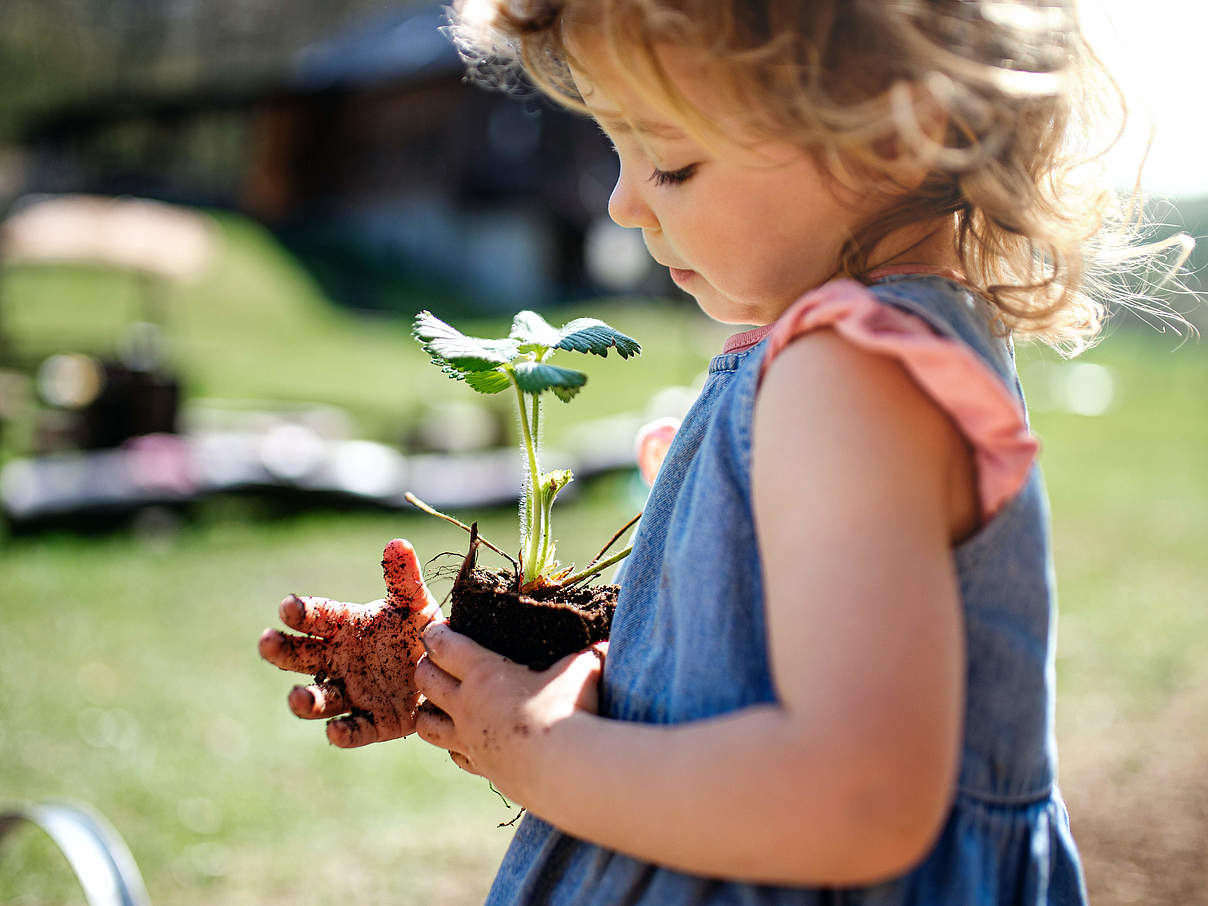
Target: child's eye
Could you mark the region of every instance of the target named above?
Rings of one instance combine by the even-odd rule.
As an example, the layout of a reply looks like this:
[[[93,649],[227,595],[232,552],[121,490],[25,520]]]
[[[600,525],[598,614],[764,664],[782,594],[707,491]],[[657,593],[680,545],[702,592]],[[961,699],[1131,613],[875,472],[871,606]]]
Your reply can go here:
[[[655,168],[650,179],[656,186],[676,185],[681,184],[688,180],[694,173],[698,165],[694,163],[679,169],[671,171],[665,171]]]

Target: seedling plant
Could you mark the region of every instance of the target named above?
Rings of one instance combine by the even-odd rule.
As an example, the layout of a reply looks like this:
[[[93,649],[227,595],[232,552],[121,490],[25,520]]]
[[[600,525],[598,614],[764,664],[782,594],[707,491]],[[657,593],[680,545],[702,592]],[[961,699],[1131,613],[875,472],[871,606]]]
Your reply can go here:
[[[412,332],[430,358],[445,374],[486,395],[512,391],[520,424],[521,446],[527,472],[520,507],[520,557],[515,563],[522,593],[570,587],[593,576],[627,556],[631,547],[604,560],[600,559],[623,530],[581,571],[562,567],[556,558],[556,542],[550,522],[554,498],[574,480],[569,468],[542,472],[540,451],[544,396],[548,391],[563,402],[571,402],[588,381],[583,371],[552,364],[549,360],[558,350],[605,356],[613,348],[624,360],[641,353],[638,342],[597,319],[580,317],[556,329],[536,312],[522,311],[515,316],[508,336],[497,340],[467,336],[425,310],[416,316]]]

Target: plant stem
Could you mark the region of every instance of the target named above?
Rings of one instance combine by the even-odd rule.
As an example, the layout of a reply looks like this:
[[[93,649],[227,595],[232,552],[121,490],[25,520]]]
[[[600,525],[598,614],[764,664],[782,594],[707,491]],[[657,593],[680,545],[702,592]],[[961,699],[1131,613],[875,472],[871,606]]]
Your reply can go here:
[[[515,390],[522,429],[523,441],[530,471],[530,475],[525,495],[525,523],[522,541],[524,555],[523,578],[526,583],[536,578],[538,562],[538,547],[540,539],[540,507],[536,498],[540,493],[540,475],[533,438],[523,393],[513,373],[509,368],[508,377]]]
[[[425,513],[435,516],[453,524],[467,532],[473,534],[473,529],[456,519],[433,508],[410,492],[406,492],[404,496],[407,501]],[[479,534],[477,538],[481,543],[511,562],[514,568],[519,572],[520,566],[517,560],[487,540]]]
[[[544,488],[541,492],[542,511],[539,523],[541,527],[540,540],[536,561],[540,568],[535,570],[534,579],[537,572],[543,571],[548,559],[548,542],[550,533],[549,520],[549,509],[544,504]],[[541,417],[541,404],[540,393],[532,395],[532,432],[534,449],[539,449],[541,441],[540,427]]]
[[[603,571],[603,570],[628,556],[633,550],[632,544],[605,560],[591,566],[557,583],[557,587],[566,588]]]
[[[542,518],[542,535],[539,559],[543,572],[550,558],[552,513],[552,507],[556,492],[552,486],[547,489],[543,487],[541,496]]]

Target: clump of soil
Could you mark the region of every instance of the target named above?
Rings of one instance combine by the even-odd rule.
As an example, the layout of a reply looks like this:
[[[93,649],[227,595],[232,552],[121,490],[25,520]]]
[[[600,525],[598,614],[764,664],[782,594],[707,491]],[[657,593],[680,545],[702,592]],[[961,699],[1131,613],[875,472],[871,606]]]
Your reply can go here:
[[[619,589],[616,585],[577,586],[567,589],[542,589],[527,595],[519,591],[516,575],[506,571],[491,571],[474,566],[478,542],[475,538],[453,588],[449,627],[488,648],[535,670],[544,670],[566,655],[577,652],[608,638]]]

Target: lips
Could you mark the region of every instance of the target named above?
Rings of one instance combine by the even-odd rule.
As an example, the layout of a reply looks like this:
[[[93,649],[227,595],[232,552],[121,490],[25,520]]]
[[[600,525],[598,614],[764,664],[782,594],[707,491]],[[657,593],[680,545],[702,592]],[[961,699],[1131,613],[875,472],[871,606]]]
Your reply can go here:
[[[651,254],[657,264],[668,268],[669,273],[672,279],[677,285],[682,286],[694,277],[696,272],[690,269],[677,267],[662,261],[657,255]]]

